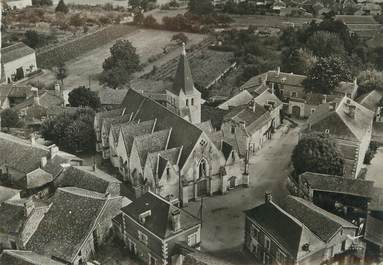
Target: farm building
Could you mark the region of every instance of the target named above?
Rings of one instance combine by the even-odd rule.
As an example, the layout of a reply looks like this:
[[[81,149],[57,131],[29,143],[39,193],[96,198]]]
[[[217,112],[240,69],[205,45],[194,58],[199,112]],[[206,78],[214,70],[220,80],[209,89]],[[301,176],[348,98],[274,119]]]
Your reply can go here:
[[[20,42],[7,47],[1,49],[2,80],[8,83],[12,83],[22,79],[33,72],[37,71],[36,55],[34,50],[23,43]]]
[[[32,6],[32,0],[7,0],[5,1],[8,6],[13,9],[22,9],[29,6]]]

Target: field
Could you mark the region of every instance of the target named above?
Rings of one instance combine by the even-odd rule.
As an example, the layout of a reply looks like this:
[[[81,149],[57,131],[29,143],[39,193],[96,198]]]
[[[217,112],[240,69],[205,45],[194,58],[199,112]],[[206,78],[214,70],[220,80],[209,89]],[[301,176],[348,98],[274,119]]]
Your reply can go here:
[[[317,20],[319,19],[311,18],[305,18],[285,17],[279,16],[257,15],[243,15],[241,16],[235,15],[230,16],[234,19],[234,23],[231,24],[232,27],[246,27],[250,25],[261,27],[267,26],[268,27],[282,27],[287,24],[292,23],[297,26],[303,25],[303,24],[311,22],[313,19]]]
[[[102,87],[98,84],[97,76],[102,70],[102,64],[106,58],[110,55],[109,49],[116,41],[112,41],[107,44],[88,52],[77,58],[66,63],[68,72],[68,76],[64,81],[65,89],[72,89],[82,85],[88,86],[89,82],[91,83],[91,90],[98,90]],[[134,31],[119,39],[127,39],[131,41],[134,47],[136,47],[142,63],[145,63],[152,56],[163,52],[163,48],[170,44],[171,38],[174,32],[154,30],[139,29]],[[53,73],[49,71],[45,71],[43,75],[38,76],[33,79],[28,81],[40,80],[41,82],[48,83],[56,81]],[[205,35],[195,34],[187,34],[189,38],[189,45],[198,43],[204,39]],[[180,50],[178,49],[168,53],[168,54],[159,60],[164,62],[170,60],[178,56]],[[145,69],[151,69],[153,65],[149,64]]]

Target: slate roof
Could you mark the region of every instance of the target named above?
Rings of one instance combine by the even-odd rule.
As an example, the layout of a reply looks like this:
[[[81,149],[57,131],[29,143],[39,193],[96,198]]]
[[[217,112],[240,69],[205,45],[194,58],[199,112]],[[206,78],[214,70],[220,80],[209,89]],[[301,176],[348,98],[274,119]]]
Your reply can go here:
[[[180,232],[196,226],[200,224],[200,220],[186,211],[182,209],[178,208],[174,206],[169,202],[159,196],[152,193],[152,192],[148,192],[142,196],[134,201],[129,205],[123,208],[122,207],[122,212],[130,217],[138,223],[139,223],[139,215],[149,210],[151,211],[151,215],[145,219],[145,223],[140,225],[144,227],[159,237],[165,239],[171,236]],[[171,226],[170,218],[172,211],[177,210],[177,208],[180,212],[180,221],[181,227],[180,231],[174,232]]]
[[[300,175],[300,177],[302,182],[307,182],[310,188],[316,190],[328,192],[338,193],[345,194],[367,198],[371,198],[373,190],[374,182],[372,181],[356,179],[348,178],[337,176],[315,173],[310,172],[306,172]]]
[[[51,259],[42,255],[40,255],[31,251],[17,250],[4,250],[3,253],[0,258],[0,264],[3,265],[62,265],[65,264]]]
[[[72,187],[58,189],[52,199],[52,205],[46,214],[35,232],[27,243],[26,248],[40,254],[51,257],[56,257],[67,262],[73,262],[82,245],[96,224],[98,218],[105,210],[113,199],[109,199],[102,194]]]
[[[381,247],[383,247],[383,220],[379,218],[375,217],[370,214],[369,214],[367,218],[365,234],[364,239],[372,243]]]
[[[151,120],[157,119],[156,129],[160,130],[172,128],[171,136],[169,142],[168,148],[171,148],[183,146],[183,151],[180,160],[180,167],[182,168],[199,138],[203,132],[198,128],[158,103],[131,89],[130,88],[121,106],[126,109],[126,114],[130,113],[134,113],[135,120],[141,120],[141,122]]]
[[[129,89],[119,89],[103,88],[105,89],[101,89],[98,93],[98,95],[100,99],[101,105],[120,105],[126,94],[128,90]]]
[[[154,175],[158,175],[160,177],[162,176],[167,162],[169,162],[173,165],[177,165],[178,161],[178,159],[182,151],[182,148],[171,148],[173,149],[162,150],[157,152],[149,153],[148,152],[147,159],[147,163],[149,162],[152,169],[152,171]]]
[[[24,57],[36,53],[33,49],[21,42],[17,43],[1,49],[1,55],[2,53],[1,59],[1,63],[4,64],[8,63],[13,61]]]
[[[172,91],[175,95],[179,95],[181,90],[186,95],[188,95],[193,94],[195,89],[194,87],[194,83],[189,63],[186,54],[185,47],[183,47],[183,51],[180,55],[176,72],[173,83]]]
[[[226,160],[228,159],[230,155],[233,150],[233,146],[224,141],[223,140],[221,150]]]
[[[292,196],[288,196],[284,201],[283,209],[303,223],[306,227],[323,241],[328,243],[332,238],[340,229],[344,227],[349,228],[357,228],[356,226],[349,222],[333,214],[328,212],[308,201],[301,198]]]
[[[71,166],[65,170],[59,178],[57,183],[59,187],[69,187],[71,186],[96,192],[101,193],[106,193],[110,184],[113,183],[120,183],[120,181],[112,176],[99,169],[95,168],[95,170],[90,166]]]
[[[370,92],[363,95],[356,99],[357,102],[368,109],[375,112],[377,108],[379,102],[382,98],[383,97],[381,93],[376,90],[374,90]]]
[[[236,95],[219,105],[218,108],[222,109],[227,110],[231,107],[235,107],[243,105],[249,104],[253,98],[252,94],[250,94],[247,90],[243,90]]]
[[[324,104],[315,112],[311,115],[308,122],[311,126],[311,130],[323,132],[329,128],[330,134],[338,138],[361,141],[368,132],[374,117],[374,113],[351,99],[344,96],[337,105],[334,111],[329,108],[332,103]],[[355,117],[353,118],[347,114],[349,104],[355,106]]]
[[[171,135],[172,130],[170,129],[164,129],[166,130],[157,131],[150,134],[139,135],[134,137],[134,143],[137,148],[138,153],[141,163],[141,165],[144,165],[148,154],[154,152],[156,152],[167,149],[167,142],[169,138]]]
[[[136,136],[143,135],[152,133],[154,127],[156,123],[156,119],[152,120],[143,121],[137,124],[138,123],[126,123],[121,125],[121,131],[125,146],[127,153],[130,154],[131,149],[133,145],[135,135]]]

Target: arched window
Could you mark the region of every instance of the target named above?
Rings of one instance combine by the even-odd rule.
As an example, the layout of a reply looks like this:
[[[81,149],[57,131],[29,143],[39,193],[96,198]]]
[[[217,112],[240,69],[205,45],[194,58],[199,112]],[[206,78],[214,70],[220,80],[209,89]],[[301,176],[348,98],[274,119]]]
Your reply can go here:
[[[186,106],[189,106],[189,101],[190,100],[186,99]]]
[[[191,98],[191,104],[193,107],[194,103],[194,98]]]

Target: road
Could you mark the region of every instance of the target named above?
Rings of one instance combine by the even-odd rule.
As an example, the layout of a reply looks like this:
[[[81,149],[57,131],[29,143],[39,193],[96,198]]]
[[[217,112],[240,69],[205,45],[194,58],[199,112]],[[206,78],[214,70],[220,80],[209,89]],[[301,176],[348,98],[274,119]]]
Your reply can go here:
[[[381,172],[383,172],[383,162],[382,164],[383,158],[383,148],[381,147],[380,147],[372,160],[371,159],[371,164],[367,166],[367,172],[366,179],[369,180],[375,181],[375,186],[382,188],[383,188],[383,177]]]
[[[250,175],[250,186],[247,188],[241,188],[231,191],[224,195],[220,195],[205,198],[203,202],[203,222],[201,234],[202,245],[202,249],[220,258],[240,264],[252,264],[251,259],[247,259],[245,253],[241,252],[244,236],[244,216],[243,211],[254,207],[263,203],[265,190],[272,192],[274,201],[281,200],[287,193],[285,184],[289,170],[291,153],[298,140],[298,135],[299,127],[290,130],[288,134],[283,136],[280,130],[275,133],[271,141],[250,160],[251,164],[249,169]],[[198,216],[198,212],[201,202],[193,202],[185,209]]]

